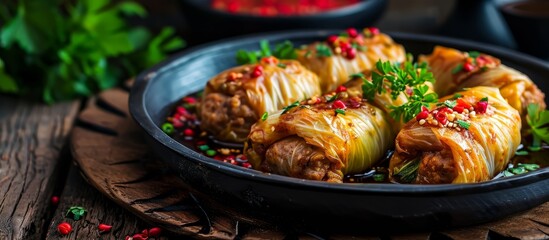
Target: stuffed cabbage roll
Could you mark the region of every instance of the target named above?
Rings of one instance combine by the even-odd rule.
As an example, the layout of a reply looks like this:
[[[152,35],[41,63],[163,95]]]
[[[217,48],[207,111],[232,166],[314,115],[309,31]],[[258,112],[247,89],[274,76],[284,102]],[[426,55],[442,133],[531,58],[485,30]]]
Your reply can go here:
[[[244,142],[253,124],[265,113],[274,112],[293,102],[321,94],[319,80],[316,75],[302,66],[299,62],[292,60],[279,60],[273,57],[264,58],[257,64],[240,66],[224,71],[210,80],[205,88],[199,110],[199,115],[202,129],[209,132],[217,139],[230,142]]]
[[[520,143],[521,139],[521,122],[519,112],[508,104],[495,87],[475,87],[441,99],[442,105],[430,111],[426,108],[416,116],[416,118],[407,123],[397,136],[395,152],[390,161],[389,171],[391,179],[398,182],[426,184],[455,183],[471,183],[489,180],[499,172],[505,169]]]
[[[305,66],[317,74],[321,80],[321,88],[323,92],[332,91],[338,86],[346,82],[351,74],[367,71],[371,71],[375,69],[376,62],[379,60],[397,62],[402,62],[406,60],[406,56],[405,51],[402,45],[396,43],[387,35],[380,33],[377,28],[365,28],[362,33],[358,33],[356,29],[348,29],[345,36],[331,35],[325,42],[317,42],[306,46],[298,50],[298,60]]]
[[[437,46],[431,55],[420,57],[420,61],[427,62],[437,80],[435,84],[435,91],[440,95],[444,96],[450,94],[459,89],[480,86],[489,86],[499,88],[502,96],[512,106],[520,112],[523,117],[526,115],[526,108],[529,103],[536,103],[545,109],[544,93],[540,91],[536,85],[525,75],[513,69],[501,64],[500,60],[492,56],[476,52],[462,52],[455,49]]]
[[[341,92],[337,94],[333,93],[322,97],[314,97],[308,100],[294,103],[256,123],[252,128],[244,151],[253,167],[266,172],[306,179],[333,182],[342,182],[344,174],[361,172],[370,167],[383,156],[386,151],[391,147],[395,132],[391,128],[386,113],[359,97],[345,97],[347,93]]]

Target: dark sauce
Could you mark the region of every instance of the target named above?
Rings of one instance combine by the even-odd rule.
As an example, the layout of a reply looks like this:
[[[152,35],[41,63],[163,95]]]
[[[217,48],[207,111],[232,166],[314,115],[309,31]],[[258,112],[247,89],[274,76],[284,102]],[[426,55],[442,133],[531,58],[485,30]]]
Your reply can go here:
[[[200,123],[197,117],[196,107],[201,97],[201,91],[185,97],[173,107],[162,128],[167,133],[165,125],[170,124],[172,131],[168,134],[180,143],[193,150],[213,159],[246,168],[252,168],[243,152],[243,144],[231,143],[223,142],[215,139],[205,131],[200,129]],[[549,145],[544,144],[539,151],[533,151],[526,147],[531,140],[528,136],[523,139],[523,143],[516,152],[520,152],[524,155],[515,155],[511,160],[507,169],[496,175],[493,179],[534,171],[529,164],[536,164],[541,169],[549,166]],[[348,183],[397,183],[389,180],[388,173],[389,162],[394,150],[390,150],[385,153],[382,160],[377,163],[371,168],[362,173],[350,174],[345,175],[343,182]]]

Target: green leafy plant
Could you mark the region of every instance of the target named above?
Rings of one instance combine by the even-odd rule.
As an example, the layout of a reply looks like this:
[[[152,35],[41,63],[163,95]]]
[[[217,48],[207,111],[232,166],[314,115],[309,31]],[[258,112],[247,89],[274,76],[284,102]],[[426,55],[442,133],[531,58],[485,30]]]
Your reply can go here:
[[[74,220],[78,220],[82,218],[87,212],[87,210],[82,207],[78,206],[71,206],[67,212],[66,212],[65,216],[68,217],[72,217]]]
[[[0,16],[3,24],[0,33],[0,91],[22,95],[39,97],[44,101],[50,103],[89,95],[95,92],[115,86],[119,81],[131,76],[165,58],[168,53],[184,46],[184,40],[175,37],[173,28],[165,28],[154,37],[149,30],[138,26],[128,26],[127,17],[144,17],[147,13],[142,6],[132,1],[86,0],[77,1],[59,0],[21,0],[19,1],[8,1],[0,6]]]
[[[254,51],[238,50],[236,54],[236,60],[238,64],[254,64],[258,62],[261,58],[266,57],[274,56],[280,59],[297,59],[297,53],[292,42],[286,41],[276,44],[272,50],[270,47],[270,43],[266,40],[260,40],[260,50]]]
[[[532,145],[528,148],[532,151],[537,151],[541,150],[541,146],[542,142],[549,143],[549,110],[544,110],[537,104],[529,104],[527,107],[528,116],[527,117],[527,122],[530,127],[530,131],[532,135]]]

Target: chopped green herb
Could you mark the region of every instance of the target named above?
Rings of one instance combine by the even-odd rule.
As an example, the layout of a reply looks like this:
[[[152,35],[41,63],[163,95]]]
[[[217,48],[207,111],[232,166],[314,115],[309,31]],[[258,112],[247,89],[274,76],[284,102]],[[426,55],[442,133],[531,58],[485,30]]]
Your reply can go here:
[[[259,55],[257,52],[253,51],[238,50],[236,53],[236,60],[238,64],[254,64],[258,62]]]
[[[462,71],[463,69],[463,64],[460,64],[458,65],[454,68],[452,70],[452,74],[456,74]]]
[[[66,217],[71,217],[75,220],[79,220],[81,218],[86,214],[87,210],[82,207],[78,206],[74,206],[70,207],[66,214]]]
[[[284,69],[288,66],[287,65],[282,63],[278,63],[277,66]]]
[[[365,78],[365,75],[362,73],[356,73],[352,74],[349,76],[351,79],[358,78]]]
[[[488,102],[488,97],[485,97],[480,100],[482,102]]]
[[[168,123],[164,123],[161,127],[163,131],[164,132],[169,135],[173,134],[173,133],[175,130],[174,126],[172,125],[174,124]]]
[[[282,114],[284,114],[293,108],[294,108],[300,105],[299,102],[300,101],[297,101],[283,108],[283,110]]]
[[[503,172],[503,176],[506,177],[514,176],[514,174],[507,170],[506,170],[504,171]]]
[[[281,43],[276,44],[273,53],[274,56],[280,59],[296,59],[297,57],[297,53],[292,42],[287,40]]]
[[[419,158],[416,158],[405,163],[402,167],[398,168],[395,168],[393,176],[399,180],[399,182],[405,183],[409,183],[413,182],[416,178],[417,176],[417,172],[419,168],[420,160]]]
[[[528,151],[522,150],[521,151],[517,151],[516,150],[515,155],[520,156],[525,156],[529,154]]]
[[[338,114],[346,115],[345,114],[345,110],[343,109],[335,109],[336,116]]]
[[[202,151],[206,151],[210,149],[211,148],[207,145],[201,145],[197,147]]]
[[[264,121],[268,118],[268,112],[264,112],[261,117],[261,120]]]
[[[480,53],[477,51],[472,51],[468,52],[469,57],[474,58],[476,58],[480,56]]]
[[[372,176],[374,181],[379,182],[383,182],[385,180],[386,176],[386,175],[381,173],[377,173]]]
[[[470,124],[471,123],[461,120],[457,120],[458,125],[462,128],[468,130],[469,130]]]
[[[317,44],[316,47],[316,52],[317,56],[322,57],[330,57],[332,54],[330,47],[325,44]]]
[[[458,103],[454,100],[446,100],[445,102],[444,100],[444,105],[448,107],[449,108],[454,108],[457,104]]]
[[[297,59],[297,53],[293,45],[290,41],[286,41],[281,43],[276,44],[274,49],[272,52],[268,40],[261,40],[259,44],[260,46],[260,51],[254,51],[238,50],[236,54],[236,59],[238,64],[254,64],[258,62],[261,58],[265,57],[274,56],[280,59]]]
[[[339,93],[336,94],[327,99],[327,102],[332,102],[336,100],[338,98],[339,94]]]
[[[459,98],[463,97],[463,95],[459,93],[456,93],[453,97],[454,101],[455,100]]]
[[[524,167],[526,170],[530,171],[534,171],[539,169],[541,167],[537,164],[530,164],[518,163],[519,168],[520,167]]]
[[[522,174],[527,172],[527,170],[523,167],[517,167],[513,168],[510,168],[509,171],[514,174]]]
[[[305,58],[308,58],[311,54],[312,53],[309,49],[305,54],[305,56],[304,54]]]
[[[260,46],[261,56],[264,57],[268,57],[272,55],[271,52],[269,42],[266,40],[261,40],[260,42]]]
[[[212,157],[216,155],[217,153],[217,151],[212,149],[210,149],[206,151],[206,155]]]

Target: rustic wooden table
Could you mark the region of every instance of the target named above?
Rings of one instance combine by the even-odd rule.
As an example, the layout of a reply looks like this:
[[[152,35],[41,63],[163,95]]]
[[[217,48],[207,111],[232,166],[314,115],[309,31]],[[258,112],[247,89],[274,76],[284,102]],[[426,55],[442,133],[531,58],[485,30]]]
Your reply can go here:
[[[28,102],[0,95],[0,193],[3,197],[0,203],[0,239],[121,239],[139,232],[143,229],[154,227],[113,202],[87,183],[74,163],[67,145],[71,130],[78,122],[77,115],[88,105],[80,101],[61,103],[50,106]],[[528,212],[511,216],[503,220],[475,227],[428,233],[415,233],[381,237],[353,238],[358,239],[481,239],[549,239],[549,202]],[[65,212],[72,206],[81,206],[89,210],[83,219],[76,221],[66,217]],[[67,237],[61,236],[57,231],[57,225],[65,221],[71,223],[74,231]],[[99,223],[113,225],[112,232],[100,234],[97,228]],[[327,237],[310,234],[303,234],[290,237],[301,239],[324,239]],[[169,233],[165,231],[159,239],[183,239],[187,237]],[[59,202],[56,206],[51,201],[52,196],[59,196]],[[287,236],[272,236],[267,238],[287,239]],[[344,239],[348,237],[329,236],[328,238]]]

